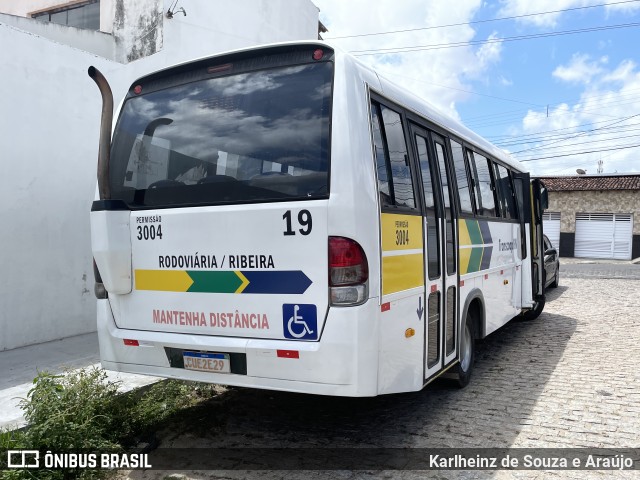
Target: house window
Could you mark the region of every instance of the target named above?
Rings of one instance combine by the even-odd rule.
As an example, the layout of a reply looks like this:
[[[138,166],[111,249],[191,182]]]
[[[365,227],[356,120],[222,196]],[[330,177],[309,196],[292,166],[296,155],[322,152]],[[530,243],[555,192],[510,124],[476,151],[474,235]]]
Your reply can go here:
[[[91,0],[70,4],[64,6],[34,13],[30,16],[38,21],[49,22],[83,29],[94,30],[99,30],[100,26],[100,0]]]

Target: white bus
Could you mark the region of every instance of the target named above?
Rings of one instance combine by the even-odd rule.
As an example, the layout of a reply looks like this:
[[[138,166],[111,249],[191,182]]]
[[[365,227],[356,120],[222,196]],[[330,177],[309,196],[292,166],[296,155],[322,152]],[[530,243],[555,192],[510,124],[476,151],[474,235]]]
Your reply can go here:
[[[131,86],[119,109],[112,133],[112,100],[106,79],[93,67],[89,69],[104,98],[98,173],[98,194],[91,211],[92,246],[96,269],[97,314],[101,361],[106,369],[213,383],[325,395],[366,396],[419,390],[445,371],[467,385],[474,363],[474,341],[490,334],[516,316],[536,317],[544,306],[541,215],[545,191],[508,155],[350,56],[322,42],[302,42],[249,48],[185,63],[142,77]]]

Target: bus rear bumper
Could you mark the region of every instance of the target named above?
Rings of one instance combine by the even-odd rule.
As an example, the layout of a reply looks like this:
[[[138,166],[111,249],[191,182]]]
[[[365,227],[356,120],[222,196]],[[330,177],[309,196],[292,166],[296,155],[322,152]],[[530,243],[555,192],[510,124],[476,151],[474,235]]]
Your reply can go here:
[[[371,299],[362,306],[345,308],[331,308],[321,336],[321,341],[316,342],[212,336],[120,329],[116,325],[107,299],[97,301],[98,333],[102,366],[109,370],[236,386],[335,396],[373,396],[377,394],[378,339],[374,321],[379,308],[376,299]],[[175,351],[202,351],[220,353],[239,354],[246,359],[246,374],[232,373],[228,374],[196,371],[170,365],[168,350]]]

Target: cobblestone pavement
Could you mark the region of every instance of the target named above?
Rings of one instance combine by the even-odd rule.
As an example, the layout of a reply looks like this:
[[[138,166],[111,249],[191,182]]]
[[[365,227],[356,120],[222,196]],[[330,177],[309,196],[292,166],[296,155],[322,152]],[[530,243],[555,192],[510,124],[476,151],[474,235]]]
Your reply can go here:
[[[441,379],[420,392],[365,399],[331,398],[245,389],[231,389],[210,405],[193,412],[192,418],[162,435],[162,447],[212,446],[217,447],[534,447],[640,447],[640,317],[640,280],[564,279],[559,288],[549,291],[546,308],[539,319],[530,322],[514,321],[479,344],[473,380],[467,388],[460,390]],[[296,471],[130,472],[130,479],[166,479],[170,473],[172,478],[204,479],[213,478],[338,478],[342,479],[409,478],[638,478],[638,472],[570,471],[522,471],[464,472],[342,471],[303,472]]]
[[[561,261],[560,270],[561,278],[590,278],[613,279],[629,279],[640,280],[640,264],[608,263],[574,263],[566,264]]]

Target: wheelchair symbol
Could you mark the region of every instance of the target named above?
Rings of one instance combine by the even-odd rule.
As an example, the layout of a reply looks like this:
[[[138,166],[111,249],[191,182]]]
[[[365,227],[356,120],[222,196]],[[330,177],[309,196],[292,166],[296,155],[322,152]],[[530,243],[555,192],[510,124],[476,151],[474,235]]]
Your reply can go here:
[[[317,311],[315,305],[284,304],[283,309],[284,333],[286,338],[295,339],[317,339]]]

